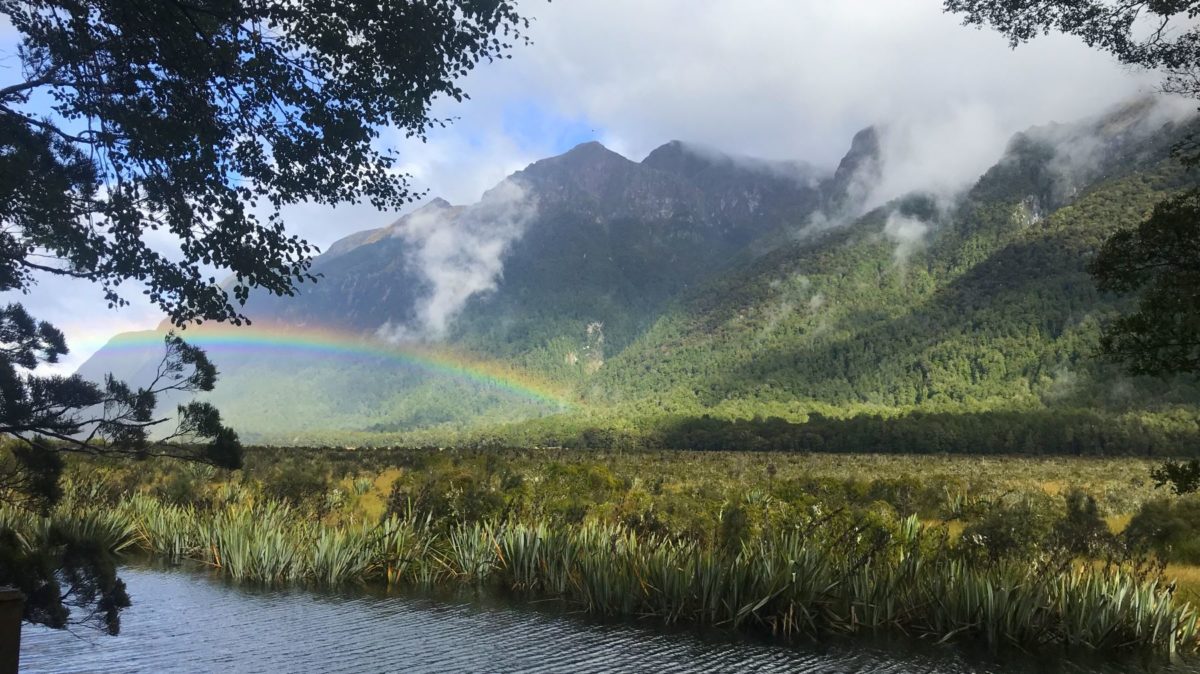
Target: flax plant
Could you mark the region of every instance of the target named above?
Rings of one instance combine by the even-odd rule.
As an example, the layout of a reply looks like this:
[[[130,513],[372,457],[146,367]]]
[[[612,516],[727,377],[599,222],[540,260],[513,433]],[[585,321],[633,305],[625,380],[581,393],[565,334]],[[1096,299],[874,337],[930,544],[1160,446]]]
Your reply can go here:
[[[772,530],[734,546],[663,535],[641,534],[625,526],[593,520],[571,525],[540,518],[459,523],[440,529],[411,511],[374,522],[328,523],[278,502],[237,499],[205,509],[172,505],[149,496],[132,496],[114,508],[77,502],[47,518],[10,508],[0,509],[0,525],[28,538],[48,537],[54,528],[98,541],[115,551],[136,547],[160,557],[197,560],[236,581],[267,583],[300,582],[326,586],[376,582],[391,587],[419,582],[501,587],[532,596],[557,598],[598,615],[652,617],[660,620],[763,630],[785,637],[827,633],[896,632],[937,641],[962,640],[1025,648],[1053,646],[1102,651],[1133,649],[1163,653],[1192,652],[1200,645],[1200,615],[1157,578],[1130,565],[1018,558],[997,560],[964,553],[965,542],[952,540],[943,528],[916,520],[831,515]]]

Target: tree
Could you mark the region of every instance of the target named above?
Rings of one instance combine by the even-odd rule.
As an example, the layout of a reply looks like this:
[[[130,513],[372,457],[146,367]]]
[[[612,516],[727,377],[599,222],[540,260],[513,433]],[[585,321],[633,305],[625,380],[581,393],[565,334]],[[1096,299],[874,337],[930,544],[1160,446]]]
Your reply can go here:
[[[1200,28],[1195,21],[1200,12],[1200,2],[1191,0],[944,0],[944,11],[963,15],[965,24],[979,27],[990,26],[1006,36],[1014,48],[1040,35],[1057,32],[1081,38],[1087,45],[1110,53],[1123,63],[1163,71],[1166,76],[1164,87],[1167,91],[1200,98]]]
[[[395,209],[415,198],[393,152],[381,145],[381,129],[390,126],[418,139],[441,120],[430,116],[435,97],[465,98],[455,81],[484,60],[502,58],[527,25],[507,0],[312,0],[300,3],[251,0],[0,0],[0,9],[20,35],[20,78],[0,88],[0,291],[24,291],[45,274],[97,283],[111,309],[123,306],[132,282],[179,327],[208,320],[245,323],[241,310],[252,289],[292,296],[298,283],[317,280],[308,272],[314,247],[286,231],[280,209],[292,204],[366,201],[381,209]],[[167,420],[154,414],[162,394],[209,390],[217,373],[202,352],[171,334],[154,382],[136,388],[110,378],[102,384],[34,373],[40,363],[53,363],[68,350],[61,332],[14,304],[0,311],[0,431],[24,442],[0,468],[0,499],[45,508],[55,501],[62,450],[133,456],[167,455],[229,467],[241,466],[240,444],[213,407],[196,402],[178,408],[179,427],[164,439],[199,441],[191,445],[150,440],[151,430]],[[0,583],[20,581],[32,598],[54,603],[56,579],[38,571],[55,565],[0,559]],[[75,559],[67,563],[73,585],[102,588],[83,597],[108,611],[120,610],[122,590],[106,563],[83,564],[89,582],[80,582]],[[62,625],[64,607],[30,604],[27,619]]]
[[[1119,318],[1107,328],[1102,339],[1102,350],[1125,361],[1133,374],[1155,375],[1182,372],[1200,373],[1200,193],[1193,190],[1159,203],[1148,219],[1135,229],[1119,231],[1109,238],[1088,267],[1103,291],[1141,292],[1137,311]]]

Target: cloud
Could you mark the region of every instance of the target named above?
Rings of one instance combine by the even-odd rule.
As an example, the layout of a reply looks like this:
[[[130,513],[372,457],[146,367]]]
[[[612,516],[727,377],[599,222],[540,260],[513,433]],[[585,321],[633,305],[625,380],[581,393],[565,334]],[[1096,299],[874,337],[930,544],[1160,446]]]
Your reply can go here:
[[[1012,51],[1002,36],[961,26],[959,17],[943,14],[938,3],[921,0],[886,0],[846,3],[765,0],[696,3],[685,0],[580,0],[523,7],[538,16],[531,33],[534,45],[518,51],[507,65],[520,72],[523,94],[604,125],[604,141],[628,156],[640,156],[668,138],[692,140],[733,152],[774,159],[806,159],[831,166],[856,130],[873,123],[910,123],[939,135],[936,128],[984,127],[988,137],[962,149],[973,149],[988,140],[994,158],[1012,132],[1053,118],[1064,122],[1155,85],[1158,78],[1130,72],[1072,38],[1052,35]]]
[[[882,164],[879,181],[871,187],[863,205],[868,210],[911,192],[920,191],[945,199],[950,198],[976,179],[1000,158],[1015,129],[1001,119],[1001,113],[982,100],[951,102],[945,109],[926,111],[916,115],[906,115],[885,122],[882,127],[881,140]]]
[[[461,83],[471,99],[435,103],[434,115],[454,119],[448,127],[432,129],[424,143],[397,132],[384,133],[380,142],[394,146],[417,191],[466,204],[525,164],[594,138],[626,156],[638,158],[669,139],[683,139],[733,154],[779,160],[801,160],[832,169],[857,130],[873,123],[887,126],[883,141],[888,170],[872,198],[878,202],[917,186],[954,192],[995,161],[1014,132],[1050,121],[1071,121],[1158,86],[1157,75],[1130,70],[1072,38],[1050,35],[1012,51],[997,33],[964,27],[931,0],[717,0],[701,3],[685,0],[574,0],[524,3],[521,9],[535,19],[529,34],[534,44],[513,49],[511,58],[478,67]],[[161,318],[143,304],[117,314],[106,309],[98,290],[50,281],[23,299],[33,312],[66,326],[70,340],[90,343],[92,333],[110,334],[128,326],[151,327]],[[284,211],[288,228],[323,248],[352,232],[388,225],[398,216],[355,204],[338,208],[302,204]],[[13,54],[13,36],[0,24],[0,56]],[[6,60],[0,78],[20,73]],[[472,287],[469,283],[456,292],[442,286],[451,300]],[[436,326],[442,319],[431,310],[425,323]]]
[[[886,238],[896,245],[893,254],[894,262],[899,266],[903,267],[914,252],[924,244],[926,235],[930,229],[930,225],[920,220],[894,212],[889,215],[882,232]]]
[[[1177,123],[1196,116],[1195,101],[1178,97],[1158,97],[1131,101],[1108,110],[1097,118],[1083,120],[1078,124],[1049,124],[1036,127],[1025,133],[1028,138],[1050,145],[1054,150],[1054,156],[1049,165],[1055,179],[1054,200],[1062,202],[1074,197],[1083,184],[1092,180],[1104,169],[1106,159],[1119,155],[1129,144],[1139,142],[1169,123]]]
[[[108,310],[100,286],[82,280],[59,277],[45,277],[25,294],[14,292],[0,293],[0,303],[22,303],[35,319],[49,321],[64,332],[70,352],[55,364],[41,364],[34,372],[44,375],[55,374],[67,375],[72,373],[113,336],[121,332],[152,329],[163,319],[163,313],[146,301],[135,284],[126,284],[122,291],[131,304],[118,310]]]
[[[504,255],[512,243],[522,235],[528,223],[537,215],[537,204],[531,193],[514,179],[507,179],[485,194],[479,203],[465,208],[433,205],[411,214],[395,231],[393,235],[403,239],[409,248],[408,262],[416,268],[428,290],[416,303],[414,324],[386,324],[376,333],[389,340],[437,339],[445,335],[450,323],[470,298],[494,289],[502,273]]]

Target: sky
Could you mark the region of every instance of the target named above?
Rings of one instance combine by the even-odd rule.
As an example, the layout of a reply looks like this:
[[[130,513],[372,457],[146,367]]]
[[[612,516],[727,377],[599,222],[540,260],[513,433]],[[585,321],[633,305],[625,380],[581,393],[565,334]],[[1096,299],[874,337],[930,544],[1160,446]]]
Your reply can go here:
[[[753,157],[803,160],[822,167],[835,166],[855,131],[872,124],[885,124],[886,192],[898,194],[916,187],[951,192],[971,181],[996,160],[1013,133],[1049,121],[1072,121],[1157,88],[1157,75],[1127,68],[1072,38],[1050,35],[1012,51],[1002,35],[961,25],[959,18],[941,13],[939,0],[576,0],[551,2],[524,0],[519,7],[534,20],[528,34],[534,43],[512,49],[511,59],[481,65],[461,82],[470,100],[437,102],[433,114],[455,120],[420,143],[389,129],[382,138],[397,148],[414,187],[426,198],[442,197],[456,204],[472,203],[507,175],[540,158],[564,152],[580,142],[595,140],[636,161],[663,143],[675,138]],[[163,317],[131,288],[132,306],[109,311],[98,288],[77,282],[48,278],[25,296],[10,293],[0,301],[21,301],[38,317],[52,321],[65,332],[73,352],[52,371],[68,373],[118,331],[153,328]],[[362,205],[295,207],[284,212],[289,229],[323,248],[346,234],[391,223],[399,216]],[[15,33],[0,25],[0,85],[15,75]]]

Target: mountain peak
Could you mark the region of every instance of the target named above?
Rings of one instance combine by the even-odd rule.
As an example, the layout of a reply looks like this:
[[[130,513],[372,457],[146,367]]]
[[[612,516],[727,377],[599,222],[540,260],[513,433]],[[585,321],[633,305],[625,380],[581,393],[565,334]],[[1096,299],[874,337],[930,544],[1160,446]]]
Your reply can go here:
[[[611,150],[598,141],[592,140],[578,144],[566,152],[558,156],[563,158],[570,157],[605,157],[612,156],[625,158]]]
[[[595,140],[577,145],[563,154],[536,161],[512,176],[527,182],[543,192],[542,196],[547,197],[552,194],[557,194],[557,198],[564,198],[573,189],[597,197],[630,180],[630,171],[637,168],[638,164],[607,148]]]
[[[426,204],[417,209],[419,212],[427,209],[432,210],[443,210],[452,208],[452,204],[440,197],[435,197]]]
[[[544,160],[535,163],[535,165],[546,163],[557,166],[579,167],[586,166],[607,166],[617,164],[633,164],[630,160],[606,147],[598,141],[594,140],[578,144],[563,154]]]
[[[673,140],[660,146],[654,150],[641,162],[644,166],[683,175],[692,175],[712,165],[715,158],[724,156],[714,151],[699,152],[691,145],[678,140]]]
[[[873,124],[857,132],[852,139],[850,147],[840,162],[832,178],[826,183],[825,190],[828,207],[839,209],[854,201],[863,197],[868,187],[878,181],[882,171],[882,155],[879,130]]]
[[[844,174],[848,177],[871,163],[879,163],[881,152],[879,132],[876,127],[872,125],[860,130],[853,136],[850,147],[847,153],[842,159],[837,169],[835,178]]]
[[[606,147],[599,142],[594,140],[579,144],[562,154],[539,160],[528,166],[522,173],[531,173],[535,175],[548,171],[558,172],[564,169],[573,171],[581,169],[592,169],[626,164],[633,165],[631,161]]]
[[[680,140],[670,140],[651,151],[642,161],[643,164],[652,164],[662,158],[677,156],[690,153],[687,144]]]

